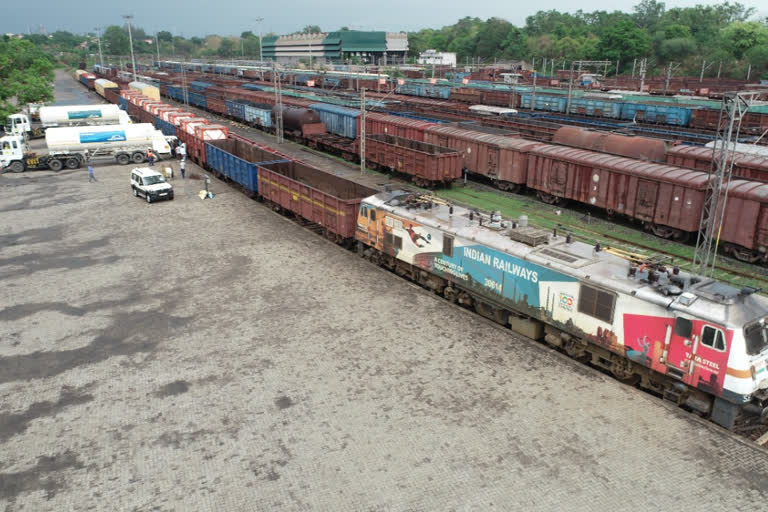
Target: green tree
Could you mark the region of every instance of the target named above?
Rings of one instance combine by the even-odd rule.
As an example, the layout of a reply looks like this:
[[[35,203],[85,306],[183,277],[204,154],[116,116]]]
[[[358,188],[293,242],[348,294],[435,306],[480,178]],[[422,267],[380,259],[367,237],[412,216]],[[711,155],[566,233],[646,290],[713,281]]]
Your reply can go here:
[[[0,118],[4,119],[8,115],[18,110],[16,104],[21,105],[32,102],[45,102],[53,100],[53,63],[50,57],[44,53],[42,49],[30,41],[22,39],[13,39],[0,41]]]
[[[721,34],[724,46],[738,59],[742,58],[746,52],[758,46],[768,45],[768,27],[765,26],[758,22],[736,22],[730,24],[721,30]]]
[[[633,19],[638,26],[650,30],[659,24],[665,12],[665,4],[656,0],[641,0],[640,3],[633,7]]]
[[[130,51],[130,45],[127,30],[119,26],[114,25],[107,27],[102,37],[102,42],[107,52],[116,55],[127,55]]]
[[[217,52],[218,55],[225,58],[235,56],[235,46],[233,41],[228,38],[224,38],[226,39],[222,39]]]
[[[682,37],[678,38],[667,39],[662,42],[659,49],[659,55],[666,61],[676,61],[683,60],[691,56],[696,55],[697,51],[697,45],[696,40],[690,37]]]
[[[502,42],[503,53],[502,57],[509,59],[522,60],[526,58],[527,46],[527,38],[523,30],[516,27],[512,26]]]
[[[477,55],[485,57],[500,57],[503,53],[503,44],[508,33],[514,28],[512,24],[505,20],[493,17],[487,20],[482,26],[477,36],[474,48]]]
[[[157,33],[157,39],[162,42],[169,42],[169,43],[173,40],[173,36],[171,32],[167,31],[161,31]]]
[[[647,55],[651,46],[651,41],[650,37],[646,31],[637,27],[632,22],[624,20],[603,31],[598,48],[601,57],[610,60],[629,60]]]
[[[309,34],[320,33],[322,32],[321,28],[317,25],[307,25],[302,29],[302,33]]]

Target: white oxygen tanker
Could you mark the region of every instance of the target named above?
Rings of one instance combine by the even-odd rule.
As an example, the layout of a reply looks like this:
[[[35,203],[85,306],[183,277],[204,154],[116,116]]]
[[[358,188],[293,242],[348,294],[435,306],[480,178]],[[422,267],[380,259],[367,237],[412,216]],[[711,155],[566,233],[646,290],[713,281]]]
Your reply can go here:
[[[129,124],[132,122],[129,115],[115,104],[102,105],[49,106],[39,107],[39,122],[34,122],[24,113],[12,114],[6,118],[5,130],[7,134],[12,135],[26,136],[30,138],[34,138],[42,136],[46,130],[53,127],[76,126]]]
[[[49,169],[58,171],[65,167],[71,169],[79,168],[88,161],[101,158],[111,158],[124,165],[132,162],[138,164],[147,160],[147,152],[150,148],[159,158],[171,156],[171,148],[170,141],[176,137],[166,137],[150,123],[139,124],[52,128],[46,131],[45,137],[48,153],[40,155],[33,153],[25,153],[23,137],[11,136],[0,138],[0,145],[4,149],[0,154],[0,169],[6,168],[13,172],[22,172],[28,169]]]

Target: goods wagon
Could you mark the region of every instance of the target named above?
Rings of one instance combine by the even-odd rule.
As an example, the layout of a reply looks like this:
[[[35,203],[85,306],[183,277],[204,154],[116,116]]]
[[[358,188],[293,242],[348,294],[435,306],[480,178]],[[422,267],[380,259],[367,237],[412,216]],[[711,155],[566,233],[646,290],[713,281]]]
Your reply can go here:
[[[327,132],[335,134],[344,137],[353,139],[357,138],[357,132],[358,118],[360,115],[360,111],[326,103],[313,103],[309,107],[318,114],[321,121],[325,124]]]
[[[459,87],[455,87],[450,90],[450,98],[451,100],[475,104],[483,103],[483,91],[475,88]]]
[[[646,229],[663,238],[686,239],[689,234],[698,230],[707,186],[707,174],[697,171],[565,147],[542,144],[529,149],[528,162],[527,186],[537,191],[540,198],[545,202],[553,204],[568,199],[601,208],[610,213],[623,214],[643,222]]]
[[[154,126],[161,131],[164,135],[169,136],[176,136],[176,127],[170,123],[164,120],[160,116],[155,116],[154,121]]]
[[[205,95],[200,93],[190,91],[188,94],[188,101],[190,105],[196,106],[203,109],[207,109],[207,99]]]
[[[558,144],[605,153],[613,154],[641,160],[657,162],[664,162],[667,154],[666,142],[662,140],[636,136],[615,134],[603,131],[592,130],[571,126],[563,126],[556,131],[551,142]]]
[[[508,91],[482,90],[482,103],[488,105],[499,106],[503,107],[516,108],[520,108],[520,94],[515,92]]]
[[[534,101],[532,93],[522,93],[520,96],[520,109],[531,109],[532,104],[535,100],[535,110],[566,113],[567,104],[567,97],[542,94],[536,94]]]
[[[765,264],[768,260],[768,183],[733,179],[729,185],[725,212],[722,227],[720,231],[720,240],[723,252],[745,262]]]
[[[693,109],[695,108],[665,103],[643,103],[627,102],[622,105],[621,119],[639,122],[645,122],[683,126],[689,126]]]
[[[351,243],[354,237],[357,223],[357,213],[362,199],[376,193],[375,190],[327,173],[299,161],[258,165],[258,189],[261,196],[266,200],[305,219],[322,226],[326,231],[328,238],[337,242]]]
[[[283,130],[296,137],[305,137],[316,134],[322,134],[326,133],[326,128],[315,111],[305,108],[286,106],[282,106]],[[273,123],[276,118],[278,107],[273,105],[272,112]]]
[[[196,92],[204,92],[207,88],[215,86],[213,85],[215,84],[199,81],[191,81],[189,84],[189,89]]]
[[[606,99],[581,97],[571,98],[570,113],[583,115],[616,119],[621,119],[622,103]]]
[[[432,186],[443,184],[449,184],[462,176],[462,170],[463,156],[461,152],[448,148],[409,139],[383,134],[377,134],[366,137],[365,151],[366,155],[366,161],[372,162],[383,168],[389,169],[409,175],[417,185]]]
[[[106,89],[117,89],[119,88],[117,84],[109,80],[103,78],[99,78],[94,81],[94,87],[97,93],[98,94],[103,97],[106,97]]]
[[[447,86],[442,86],[411,83],[396,86],[396,92],[399,94],[431,98],[450,99],[451,88]]]
[[[226,110],[226,114],[234,118],[240,119],[253,126],[261,126],[267,128],[272,127],[272,118],[271,116],[272,106],[264,103],[254,103],[247,100],[226,100],[225,104]]]
[[[366,135],[381,134],[386,134],[419,141],[424,141],[424,132],[426,128],[436,125],[434,123],[384,114],[374,113],[366,113]]]
[[[239,139],[228,138],[221,140],[217,140],[206,142],[206,165],[219,175],[239,184],[250,197],[255,197],[258,192],[257,167],[261,164],[284,162],[290,161],[283,158],[279,154],[271,152],[263,148]]]
[[[160,99],[159,89],[155,86],[138,81],[134,81],[129,83],[129,89],[137,91],[144,95],[155,100],[159,101]]]
[[[715,156],[712,148],[706,147],[681,145],[670,148],[666,155],[666,163],[707,172],[713,169],[712,163]],[[737,152],[732,154],[733,161],[732,172],[733,176],[737,176],[748,180],[768,182],[768,157]]]
[[[189,103],[188,96],[188,90],[184,88],[177,86],[168,86],[168,97],[179,102],[185,103]]]
[[[432,144],[453,149],[459,151],[463,154],[463,166],[468,172],[488,178],[494,181],[496,185],[503,190],[517,190],[526,182],[527,168],[527,152],[538,144],[537,142],[469,130],[458,127],[442,125],[433,125],[425,129],[425,141]]]
[[[226,114],[226,104],[224,98],[207,95],[206,98],[206,108],[210,111],[219,114]]]

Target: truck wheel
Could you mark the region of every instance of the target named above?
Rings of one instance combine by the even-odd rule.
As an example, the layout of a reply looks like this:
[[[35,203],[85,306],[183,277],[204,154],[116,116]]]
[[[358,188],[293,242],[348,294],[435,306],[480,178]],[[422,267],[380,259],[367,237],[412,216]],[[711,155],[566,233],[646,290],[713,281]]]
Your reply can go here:
[[[138,193],[137,189],[133,188],[133,195],[136,197],[138,197]]]
[[[59,159],[55,159],[48,162],[48,166],[52,171],[57,172],[61,170],[63,166],[62,162]]]
[[[126,165],[131,162],[130,161],[130,157],[128,154],[122,153],[123,154],[118,154],[116,157],[118,164],[122,165]]]
[[[148,191],[145,196],[147,204],[152,202],[151,197]]]
[[[20,161],[13,161],[7,168],[10,172],[19,173],[24,171],[24,164]]]
[[[131,157],[132,161],[137,164],[139,164],[145,161],[145,156],[143,153],[139,152],[135,152]]]
[[[80,166],[79,162],[77,158],[70,158],[66,160],[65,164],[68,169],[76,169],[80,167]]]

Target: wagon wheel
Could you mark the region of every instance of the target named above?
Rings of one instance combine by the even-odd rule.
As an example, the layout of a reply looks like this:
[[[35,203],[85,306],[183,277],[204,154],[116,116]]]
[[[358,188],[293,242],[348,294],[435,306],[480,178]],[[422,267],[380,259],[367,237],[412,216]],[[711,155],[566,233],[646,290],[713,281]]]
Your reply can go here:
[[[557,196],[541,191],[538,191],[537,194],[541,201],[547,204],[553,205],[557,205],[561,202],[561,198]]]

